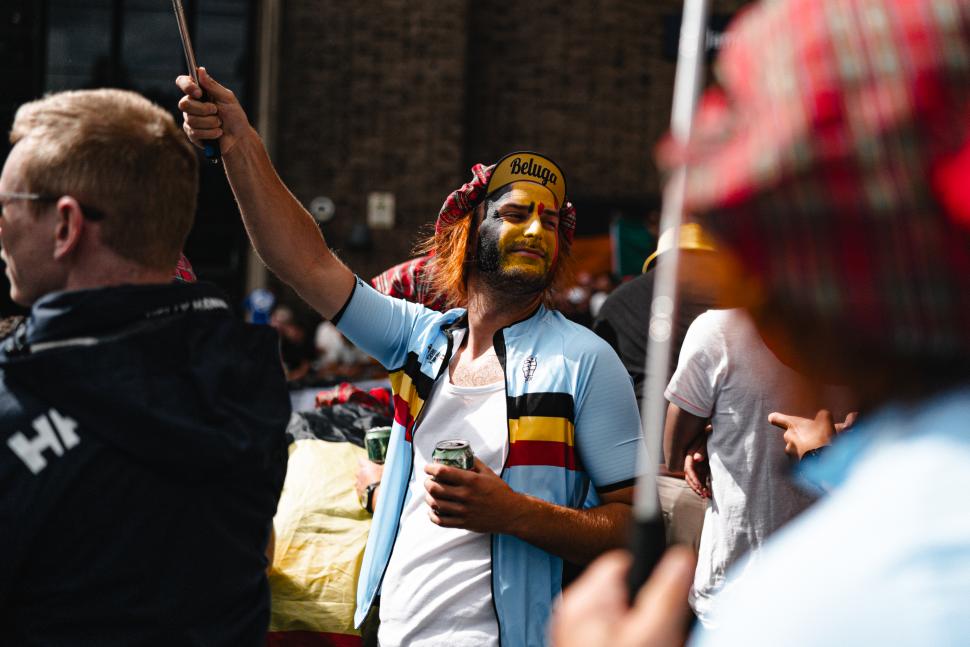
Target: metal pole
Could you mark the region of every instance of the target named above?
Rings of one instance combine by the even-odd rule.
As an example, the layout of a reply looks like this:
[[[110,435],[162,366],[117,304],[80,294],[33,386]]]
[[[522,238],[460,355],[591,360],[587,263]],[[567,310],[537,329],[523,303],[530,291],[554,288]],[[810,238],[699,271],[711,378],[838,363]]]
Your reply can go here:
[[[178,26],[188,71],[191,78],[198,85],[197,63],[192,43],[185,12],[183,7],[182,0],[171,0]],[[205,158],[212,164],[219,164],[221,157],[220,146],[218,140],[207,140],[203,142]],[[202,101],[208,101],[208,97],[203,90]]]
[[[628,579],[632,598],[646,580],[662,553],[664,533],[656,481],[661,453],[666,404],[663,393],[666,385],[677,300],[677,280],[680,255],[679,242],[687,167],[683,164],[675,169],[664,188],[660,225],[660,232],[672,231],[673,247],[658,257],[650,315],[643,400],[641,415],[643,438],[638,463],[639,475],[635,492],[634,511],[635,526],[633,543],[634,563]],[[671,133],[677,143],[686,143],[690,138],[695,109],[704,77],[704,58],[706,51],[708,0],[685,0],[681,28],[672,106]]]

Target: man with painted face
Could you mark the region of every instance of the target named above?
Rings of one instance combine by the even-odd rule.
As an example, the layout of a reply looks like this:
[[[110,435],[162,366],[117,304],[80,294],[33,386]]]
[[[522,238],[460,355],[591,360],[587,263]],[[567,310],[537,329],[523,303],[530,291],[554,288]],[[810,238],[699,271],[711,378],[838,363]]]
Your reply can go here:
[[[433,252],[435,288],[457,306],[443,313],[381,294],[353,275],[329,250],[315,223],[279,180],[259,139],[232,94],[201,71],[201,83],[213,102],[201,102],[199,89],[187,76],[179,77],[186,132],[196,144],[207,138],[220,138],[225,168],[256,249],[272,270],[355,343],[390,369],[395,403],[395,420],[358,588],[356,622],[361,623],[380,595],[381,645],[543,645],[551,605],[561,588],[564,561],[583,564],[609,547],[624,544],[639,437],[639,420],[631,383],[615,353],[601,339],[544,306],[564,278],[575,221],[562,171],[548,158],[535,153],[512,153],[491,167],[474,166],[472,180],[447,198],[426,249]],[[437,442],[455,438],[466,439],[477,457],[471,471],[433,464],[431,455]],[[594,491],[601,505],[583,508]]]

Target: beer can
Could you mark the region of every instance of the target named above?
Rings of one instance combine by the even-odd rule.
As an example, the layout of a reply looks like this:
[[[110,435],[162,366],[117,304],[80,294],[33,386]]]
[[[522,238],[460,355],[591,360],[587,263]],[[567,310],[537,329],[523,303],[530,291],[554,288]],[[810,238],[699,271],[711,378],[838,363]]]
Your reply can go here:
[[[474,455],[467,441],[459,439],[441,441],[437,443],[432,455],[432,461],[436,463],[467,470],[473,469],[474,461]]]
[[[384,426],[371,428],[365,434],[364,440],[369,460],[380,465],[384,463],[391,433],[391,427]]]

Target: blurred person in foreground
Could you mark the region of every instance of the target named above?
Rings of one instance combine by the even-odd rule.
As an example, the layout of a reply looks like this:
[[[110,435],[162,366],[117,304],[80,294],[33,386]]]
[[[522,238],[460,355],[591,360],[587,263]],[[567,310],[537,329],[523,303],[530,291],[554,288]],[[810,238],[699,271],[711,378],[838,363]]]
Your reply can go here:
[[[0,614],[5,643],[20,645],[98,644],[105,645],[159,644],[262,645],[270,619],[265,549],[285,470],[285,430],[290,407],[277,356],[276,334],[238,323],[223,294],[209,285],[172,282],[172,274],[193,219],[197,186],[197,155],[166,111],[135,94],[114,89],[56,93],[18,109],[11,133],[12,148],[0,177],[0,241],[13,301],[31,308],[28,318],[0,346]],[[180,262],[178,277],[191,281],[191,272]]]
[[[964,644],[970,632],[970,515],[963,513],[970,472],[970,232],[970,1],[886,2],[879,0],[793,0],[762,3],[736,21],[718,67],[723,90],[709,93],[699,114],[697,138],[687,153],[691,168],[685,208],[703,218],[743,263],[755,287],[748,306],[766,341],[780,357],[820,380],[847,382],[861,406],[857,423],[814,458],[800,463],[801,478],[833,487],[828,496],[766,543],[759,564],[718,606],[719,630],[694,636],[698,645]],[[631,611],[625,607],[622,578],[627,558],[614,553],[592,567],[586,579],[567,592],[552,633],[558,645],[677,645],[691,560],[678,551],[663,561]]]
[[[562,171],[551,159],[537,153],[510,153],[491,166],[474,165],[472,179],[447,197],[424,252],[434,251],[433,282],[455,307],[443,313],[381,294],[350,271],[332,254],[314,221],[280,181],[259,138],[233,94],[200,69],[200,80],[213,102],[200,102],[201,90],[186,76],[178,77],[186,131],[194,142],[220,137],[224,165],[255,248],[267,265],[353,342],[391,371],[395,418],[358,590],[356,621],[360,626],[380,593],[380,643],[385,646],[414,644],[543,645],[552,603],[561,590],[564,560],[582,565],[606,549],[623,545],[630,516],[640,422],[632,387],[620,361],[604,341],[545,306],[566,280],[575,220]],[[468,441],[477,458],[470,471],[431,462],[436,442],[456,438]],[[588,493],[596,491],[600,505],[584,508]]]

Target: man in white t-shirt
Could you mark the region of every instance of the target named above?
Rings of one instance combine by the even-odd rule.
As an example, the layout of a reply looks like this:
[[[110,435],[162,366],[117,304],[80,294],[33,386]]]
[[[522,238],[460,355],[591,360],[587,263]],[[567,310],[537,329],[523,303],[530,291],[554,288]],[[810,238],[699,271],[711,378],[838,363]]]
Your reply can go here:
[[[437,644],[437,636],[449,636],[449,644],[457,646],[497,644],[498,629],[491,599],[491,544],[489,535],[456,528],[440,528],[428,514],[429,506],[424,490],[425,472],[437,441],[458,437],[468,441],[478,459],[494,472],[500,472],[509,450],[505,433],[494,433],[505,426],[505,383],[500,377],[497,381],[479,386],[462,386],[444,378],[435,384],[422,424],[422,432],[414,435],[414,463],[411,495],[405,503],[395,544],[406,549],[393,551],[384,576],[381,597],[381,644],[406,645]]]
[[[232,92],[215,82],[200,68],[201,88],[186,75],[178,78],[186,132],[195,144],[218,137],[224,166],[255,248],[267,265],[355,344],[390,370],[395,417],[358,588],[356,622],[358,627],[381,595],[381,645],[472,644],[543,645],[552,603],[561,590],[564,561],[584,563],[605,550],[625,543],[640,432],[633,387],[618,358],[604,341],[544,306],[564,283],[576,212],[566,200],[566,179],[557,164],[537,153],[512,153],[490,167],[475,165],[473,179],[446,199],[426,251],[435,251],[433,280],[455,308],[443,313],[380,294],[355,276],[331,253],[312,218],[280,181],[259,138]],[[481,456],[469,471],[431,463],[430,452],[438,440],[480,435],[472,449]],[[601,505],[585,507],[593,487]],[[212,100],[202,101],[202,88]]]
[[[664,394],[670,403],[665,428],[665,457],[672,470],[683,466],[685,449],[702,433],[709,418],[713,428],[706,443],[711,477],[710,500],[705,515],[693,587],[690,596],[691,604],[700,621],[709,623],[714,597],[723,589],[727,569],[746,554],[757,550],[768,536],[807,507],[813,500],[790,479],[790,459],[784,452],[785,441],[767,419],[773,411],[795,412],[812,418],[816,412],[811,387],[802,377],[779,361],[765,345],[747,314],[742,309],[711,310],[697,317],[685,336],[677,368]]]
[[[435,256],[437,291],[469,306],[437,314],[413,304],[385,300],[358,284],[337,324],[348,337],[390,368],[402,365],[391,348],[399,347],[418,362],[391,372],[399,434],[392,435],[358,594],[358,614],[365,612],[380,587],[380,645],[454,645],[543,644],[551,603],[561,587],[564,561],[581,564],[609,542],[622,543],[633,476],[638,423],[631,384],[615,354],[599,338],[540,304],[558,275],[559,253],[568,253],[569,238],[562,239],[563,223],[571,228],[572,214],[564,212],[559,222],[549,217],[548,205],[566,204],[554,191],[532,189],[517,170],[518,160],[553,165],[536,154],[513,154],[491,167],[476,167],[474,180],[445,200],[434,241],[438,249],[451,249],[449,242],[477,241],[474,247]],[[467,439],[477,458],[471,473],[434,464],[431,456],[437,442],[455,438]],[[591,485],[604,505],[584,509]],[[481,349],[476,341],[485,330],[489,344]]]

